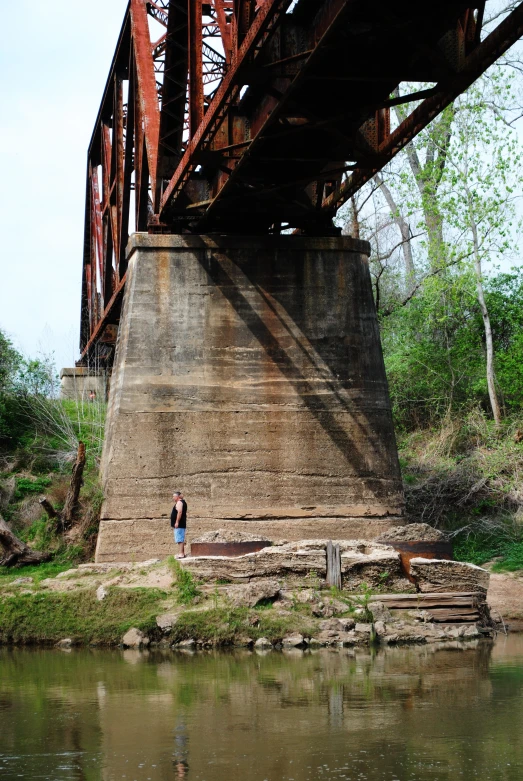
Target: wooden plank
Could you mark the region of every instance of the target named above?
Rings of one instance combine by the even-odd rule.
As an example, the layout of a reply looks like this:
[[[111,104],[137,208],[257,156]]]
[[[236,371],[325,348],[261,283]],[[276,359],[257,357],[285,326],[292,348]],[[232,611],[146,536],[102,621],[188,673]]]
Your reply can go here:
[[[390,602],[384,603],[389,610],[414,609],[445,608],[450,609],[454,608],[458,609],[474,607],[476,603],[472,600],[450,602],[446,601],[441,601],[434,599],[416,603],[404,601]]]
[[[371,601],[393,601],[399,599],[413,601],[415,602],[427,598],[455,598],[476,597],[480,595],[480,592],[426,592],[428,593],[396,594],[386,594],[374,595],[371,597]]]
[[[435,599],[431,600],[426,600],[422,602],[415,603],[409,602],[389,602],[385,604],[389,610],[408,609],[425,609],[434,608],[459,609],[473,607],[476,605],[475,601],[470,599],[463,601],[442,601]]]
[[[451,615],[470,616],[479,616],[479,611],[474,608],[456,608],[452,609],[446,608],[432,608],[425,611],[435,618],[443,616]]]
[[[436,593],[420,594],[376,595],[371,598],[371,601],[381,601],[390,609],[426,609],[432,607],[436,608],[441,607],[454,608],[463,607],[474,607],[478,604],[486,600],[483,594],[472,592],[474,593],[444,593],[440,594]]]
[[[341,589],[341,554],[339,545],[334,545],[330,539],[327,543],[326,553],[327,557],[327,570],[326,581],[328,586],[332,586]]]
[[[480,613],[472,610],[463,612],[458,610],[456,611],[431,611],[427,611],[430,615],[435,623],[474,623],[480,620]]]

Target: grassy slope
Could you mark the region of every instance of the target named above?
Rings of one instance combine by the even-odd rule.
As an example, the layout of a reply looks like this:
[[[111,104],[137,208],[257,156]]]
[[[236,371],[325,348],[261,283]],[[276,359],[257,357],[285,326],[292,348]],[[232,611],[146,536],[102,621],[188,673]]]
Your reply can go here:
[[[0,512],[11,525],[15,533],[35,549],[53,551],[53,561],[38,571],[37,578],[48,577],[78,561],[89,559],[94,549],[98,526],[99,512],[103,498],[98,478],[98,468],[106,405],[39,399],[35,404],[33,426],[22,438],[15,449],[0,454]],[[76,527],[79,534],[64,537],[56,534],[53,523],[41,509],[38,503],[39,496],[46,495],[58,511],[62,509],[70,479],[71,466],[80,439],[86,444],[86,461]]]
[[[41,583],[41,574],[53,575],[53,563],[0,574],[0,643],[53,643],[67,637],[80,644],[118,645],[127,629],[135,626],[157,640],[162,636],[156,624],[156,616],[166,612],[173,613],[178,617],[168,640],[174,642],[193,638],[224,647],[247,637],[254,639],[266,637],[273,641],[281,640],[287,633],[296,632],[310,635],[318,631],[318,621],[312,618],[310,605],[295,601],[288,611],[275,610],[270,603],[254,609],[232,606],[226,597],[217,590],[205,593],[189,573],[171,557],[165,562],[174,577],[163,589],[107,585],[107,596],[100,602],[96,596],[97,579],[84,584],[82,575],[66,576],[66,581],[74,580],[73,588],[62,591],[48,590],[49,584]],[[348,614],[365,601],[365,595],[356,595],[346,601]],[[33,583],[14,583],[18,577],[28,576],[30,570],[33,578]],[[119,572],[115,570],[107,576],[112,579]],[[338,595],[325,594],[325,600]]]
[[[66,637],[82,643],[117,643],[128,628],[136,627],[145,631],[155,628],[155,617],[164,594],[155,589],[112,589],[103,601],[98,601],[94,592],[81,591],[57,593],[18,594],[0,599],[0,642],[28,643],[55,642]]]
[[[449,531],[453,537],[456,558],[478,564],[497,559],[493,567],[494,571],[515,571],[523,568],[523,435],[523,419],[507,419],[498,432],[482,414],[475,412],[462,421],[450,421],[438,431],[417,431],[399,436],[399,448],[406,493],[407,513],[409,520],[423,521]]]

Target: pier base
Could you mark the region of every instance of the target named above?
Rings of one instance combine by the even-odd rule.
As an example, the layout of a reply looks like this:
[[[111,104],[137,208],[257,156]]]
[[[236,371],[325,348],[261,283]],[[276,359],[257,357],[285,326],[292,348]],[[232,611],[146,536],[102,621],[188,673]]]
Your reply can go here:
[[[269,539],[338,538],[372,538],[402,520],[403,495],[390,406],[367,260],[369,244],[349,238],[186,236],[136,234],[130,239],[128,276],[111,385],[102,470],[105,495],[96,557],[98,561],[124,561],[163,557],[175,551],[169,522],[172,490],[182,490],[189,505],[188,538],[228,525]]]

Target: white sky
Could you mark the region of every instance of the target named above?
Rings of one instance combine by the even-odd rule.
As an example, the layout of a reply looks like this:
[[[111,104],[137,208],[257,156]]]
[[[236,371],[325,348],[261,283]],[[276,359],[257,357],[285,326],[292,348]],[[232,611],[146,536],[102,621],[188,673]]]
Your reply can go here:
[[[86,156],[89,141],[128,0],[0,0],[0,165],[1,177],[0,200],[0,328],[7,333],[21,351],[32,357],[40,351],[55,353],[57,367],[72,366],[78,354]]]

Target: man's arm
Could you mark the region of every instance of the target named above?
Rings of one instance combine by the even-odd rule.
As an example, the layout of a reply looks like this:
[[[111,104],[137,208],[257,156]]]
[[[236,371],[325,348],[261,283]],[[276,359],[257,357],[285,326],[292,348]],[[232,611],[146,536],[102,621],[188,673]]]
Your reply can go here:
[[[175,524],[175,528],[179,528],[179,523],[181,520],[183,509],[183,503],[179,500],[176,504],[177,516]]]

